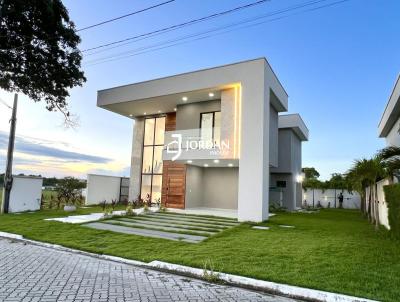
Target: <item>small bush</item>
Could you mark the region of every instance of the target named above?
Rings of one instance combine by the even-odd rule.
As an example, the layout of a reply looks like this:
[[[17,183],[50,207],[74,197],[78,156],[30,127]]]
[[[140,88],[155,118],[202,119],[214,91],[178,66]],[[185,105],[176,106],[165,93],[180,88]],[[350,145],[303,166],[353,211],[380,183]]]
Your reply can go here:
[[[275,202],[271,202],[271,204],[269,206],[269,212],[272,213],[277,213],[286,212],[287,210],[287,208],[283,206],[281,206],[277,203]]]
[[[400,239],[400,184],[393,184],[391,185],[384,186],[384,190],[386,202],[388,207],[388,217],[390,228],[390,232],[394,238]]]

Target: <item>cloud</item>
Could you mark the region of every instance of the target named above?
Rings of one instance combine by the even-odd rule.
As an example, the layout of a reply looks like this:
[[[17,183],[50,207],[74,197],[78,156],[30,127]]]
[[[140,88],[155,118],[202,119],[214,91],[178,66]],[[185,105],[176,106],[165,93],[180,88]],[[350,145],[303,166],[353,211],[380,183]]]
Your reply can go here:
[[[26,155],[37,156],[49,157],[70,162],[85,162],[90,163],[105,164],[111,162],[112,160],[108,158],[99,156],[70,151],[64,150],[53,146],[49,146],[52,142],[45,140],[41,140],[29,137],[25,137],[17,136],[15,142],[15,150]],[[0,149],[6,150],[8,143],[8,135],[4,132],[0,131]]]

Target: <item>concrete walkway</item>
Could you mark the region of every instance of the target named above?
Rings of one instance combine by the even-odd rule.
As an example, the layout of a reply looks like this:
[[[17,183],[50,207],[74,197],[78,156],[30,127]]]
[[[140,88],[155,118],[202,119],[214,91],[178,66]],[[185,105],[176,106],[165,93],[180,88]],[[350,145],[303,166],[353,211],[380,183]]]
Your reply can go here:
[[[195,243],[201,242],[209,237],[225,230],[240,225],[235,219],[229,219],[221,217],[213,217],[192,215],[188,215],[172,213],[158,213],[145,214],[134,216],[116,217],[110,220],[105,220],[97,222],[88,223],[83,226],[101,230],[107,230],[120,233],[136,235],[157,238]]]
[[[9,302],[57,301],[74,302],[94,301],[101,302],[127,301],[132,302],[153,301],[157,302],[182,301],[228,301],[257,302],[261,301],[270,302],[295,302],[296,300],[256,292],[229,286],[212,284],[198,280],[141,268],[131,265],[96,258],[76,253],[61,251],[20,242],[13,242],[7,239],[0,239],[0,294],[0,301]]]

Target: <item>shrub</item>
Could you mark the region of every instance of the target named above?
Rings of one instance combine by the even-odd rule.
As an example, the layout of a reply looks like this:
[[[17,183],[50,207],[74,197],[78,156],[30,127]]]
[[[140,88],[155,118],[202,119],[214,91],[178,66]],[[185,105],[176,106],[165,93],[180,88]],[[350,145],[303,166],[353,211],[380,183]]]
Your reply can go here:
[[[390,229],[390,232],[394,238],[400,239],[400,184],[393,184],[391,185],[384,186],[384,190],[386,202],[388,207],[388,217]]]
[[[57,205],[59,209],[61,204],[76,205],[74,204],[78,203],[82,202],[81,190],[86,186],[84,182],[82,182],[78,179],[71,177],[67,177],[61,180],[60,180],[59,184],[57,187]]]
[[[271,202],[269,206],[269,212],[272,213],[277,213],[286,212],[287,210],[287,208],[283,206],[282,206],[275,202]]]

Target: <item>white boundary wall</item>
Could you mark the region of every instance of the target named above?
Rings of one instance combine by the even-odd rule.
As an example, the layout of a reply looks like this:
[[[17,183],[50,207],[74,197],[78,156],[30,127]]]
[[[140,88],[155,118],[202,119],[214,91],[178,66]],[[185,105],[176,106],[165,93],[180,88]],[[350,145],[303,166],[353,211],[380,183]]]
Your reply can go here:
[[[91,174],[87,174],[87,181],[86,198],[85,205],[95,205],[99,204],[105,200],[107,203],[111,203],[113,199],[119,201],[120,195],[121,177],[101,175]]]
[[[331,208],[334,208],[335,204],[335,189],[328,189],[324,191],[320,189],[314,189],[314,199],[315,207],[317,207],[319,200],[322,207],[327,208],[329,203]],[[360,195],[356,192],[351,193],[344,189],[343,193],[344,199],[343,204],[343,208],[350,209],[360,209],[361,203],[361,199]],[[308,189],[305,191],[304,189],[303,192],[302,205],[304,205],[304,201],[306,201],[308,206],[313,206],[313,189]],[[337,197],[341,190],[336,190],[336,207],[339,208],[339,201]]]
[[[386,178],[376,183],[377,187],[377,193],[379,204],[379,210],[378,208],[379,214],[379,220],[380,224],[384,226],[388,229],[390,229],[388,218],[388,209],[387,204],[385,200],[385,196],[383,188],[384,186],[389,185],[389,180]],[[370,187],[369,186],[366,190],[366,198],[368,198],[369,194]]]
[[[22,212],[27,211],[36,211],[40,209],[42,190],[43,179],[38,177],[22,176],[13,176],[13,181],[12,188],[10,193],[9,212],[10,213]]]

